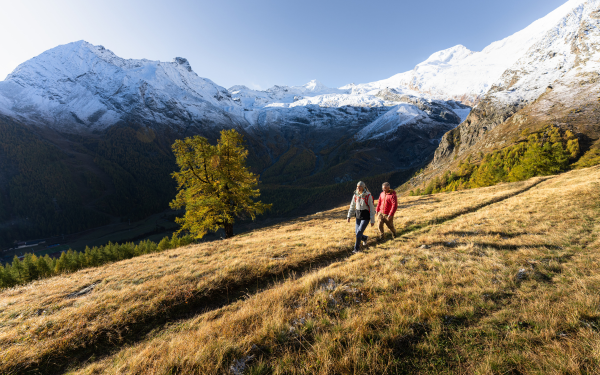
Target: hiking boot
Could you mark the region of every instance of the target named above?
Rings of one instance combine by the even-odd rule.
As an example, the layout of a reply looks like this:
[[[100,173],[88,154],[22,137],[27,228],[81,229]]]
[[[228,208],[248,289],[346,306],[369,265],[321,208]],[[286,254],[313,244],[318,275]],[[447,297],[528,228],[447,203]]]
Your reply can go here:
[[[368,236],[363,236],[363,239],[361,243],[362,243],[362,246],[367,246],[367,244]]]

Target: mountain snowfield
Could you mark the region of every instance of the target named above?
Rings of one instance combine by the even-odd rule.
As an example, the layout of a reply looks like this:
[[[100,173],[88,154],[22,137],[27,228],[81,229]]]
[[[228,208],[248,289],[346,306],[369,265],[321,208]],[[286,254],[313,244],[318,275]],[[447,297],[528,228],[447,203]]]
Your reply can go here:
[[[511,36],[493,43],[480,52],[474,52],[460,45],[435,53],[412,70],[379,81],[357,85],[351,84],[338,88],[329,88],[314,80],[302,86],[276,86],[264,91],[252,90],[244,86],[233,86],[228,90],[195,73],[186,59],[177,57],[171,62],[122,59],[103,47],[80,41],[56,47],[22,64],[0,84],[0,113],[22,120],[68,132],[102,130],[121,121],[133,118],[148,123],[185,127],[211,127],[236,126],[249,129],[274,125],[267,120],[275,118],[278,127],[299,122],[314,126],[324,126],[333,122],[319,120],[319,110],[335,118],[335,113],[324,109],[350,107],[373,108],[390,108],[385,114],[356,132],[356,139],[387,138],[399,127],[411,124],[426,128],[431,119],[431,113],[413,103],[417,100],[435,107],[443,106],[448,114],[456,115],[459,123],[465,120],[470,110],[465,104],[474,105],[488,93],[501,102],[531,101],[538,97],[555,80],[560,78],[575,67],[584,63],[577,52],[586,48],[589,61],[594,61],[598,40],[588,37],[590,28],[596,28],[598,0],[570,0],[543,18]]]

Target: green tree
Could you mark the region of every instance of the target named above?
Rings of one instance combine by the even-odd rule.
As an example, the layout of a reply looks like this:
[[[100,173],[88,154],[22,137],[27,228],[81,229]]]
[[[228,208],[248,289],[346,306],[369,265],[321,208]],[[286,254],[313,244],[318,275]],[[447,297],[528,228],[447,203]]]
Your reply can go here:
[[[237,219],[244,219],[249,217],[254,220],[257,214],[263,213],[272,206],[253,199],[261,195],[257,188],[258,176],[250,172],[246,166],[247,151],[244,146],[242,135],[233,130],[222,130],[218,145],[212,146],[207,139],[199,136],[176,141],[172,146],[180,171],[172,174],[178,185],[178,194],[169,206],[174,209],[186,208],[184,216],[175,220],[182,225],[178,232],[187,231],[197,238],[201,238],[208,232],[224,228],[227,239],[233,236],[233,225]]]
[[[12,268],[10,264],[6,264],[6,267],[3,268],[0,273],[0,286],[3,287],[10,287],[16,285],[18,282],[14,276],[12,272]],[[0,266],[1,268],[1,263]]]
[[[16,279],[20,282],[24,280],[25,280],[25,270],[22,263],[17,256],[16,254],[13,259],[12,266],[12,273]]]
[[[44,257],[38,257],[36,266],[39,273],[40,277],[45,278],[50,276],[52,272],[53,267],[53,263],[51,258],[47,255]]]
[[[61,256],[60,257],[57,261],[55,267],[55,272],[58,273],[65,273],[69,271],[70,271],[70,261],[68,252],[62,252]]]
[[[25,281],[32,281],[38,279],[40,275],[37,266],[37,257],[33,254],[29,253],[25,255],[25,256],[22,262],[25,272]]]

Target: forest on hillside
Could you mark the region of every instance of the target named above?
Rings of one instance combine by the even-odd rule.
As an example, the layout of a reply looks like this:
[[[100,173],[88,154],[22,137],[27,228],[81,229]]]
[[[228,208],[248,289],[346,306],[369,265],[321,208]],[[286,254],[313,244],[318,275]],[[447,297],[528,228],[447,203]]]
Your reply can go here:
[[[446,170],[443,175],[432,180],[425,186],[410,191],[409,195],[424,195],[482,187],[491,186],[501,182],[511,182],[522,181],[537,176],[553,175],[572,169],[589,167],[600,163],[600,152],[598,148],[592,147],[584,153],[581,152],[579,140],[570,130],[564,130],[556,126],[548,125],[534,132],[523,131],[518,142],[510,146],[486,154],[480,153],[478,162],[471,161],[475,158],[471,154],[459,164],[458,169],[454,171]]]
[[[40,237],[79,231],[108,223],[108,216],[86,208],[83,201],[73,174],[66,162],[68,156],[60,150],[39,137],[29,129],[3,119],[0,123],[0,246],[6,246],[14,240]]]
[[[166,209],[175,192],[175,185],[170,176],[175,167],[168,145],[161,145],[152,134],[140,134],[140,130],[129,126],[117,126],[110,129],[101,137],[85,137],[70,135],[76,150],[63,150],[37,133],[35,128],[26,127],[4,118],[0,122],[0,247],[6,247],[14,241],[73,233],[107,224],[112,220],[137,220]],[[93,158],[93,165],[82,165],[75,162],[76,154],[85,154]]]

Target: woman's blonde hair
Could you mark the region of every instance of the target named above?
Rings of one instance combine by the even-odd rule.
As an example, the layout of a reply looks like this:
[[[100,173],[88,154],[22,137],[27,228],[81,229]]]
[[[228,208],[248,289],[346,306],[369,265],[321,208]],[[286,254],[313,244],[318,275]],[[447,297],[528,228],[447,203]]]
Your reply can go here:
[[[366,182],[360,181],[357,184],[357,186],[362,186],[366,192],[370,192],[365,183]],[[358,191],[358,188],[355,190]]]

